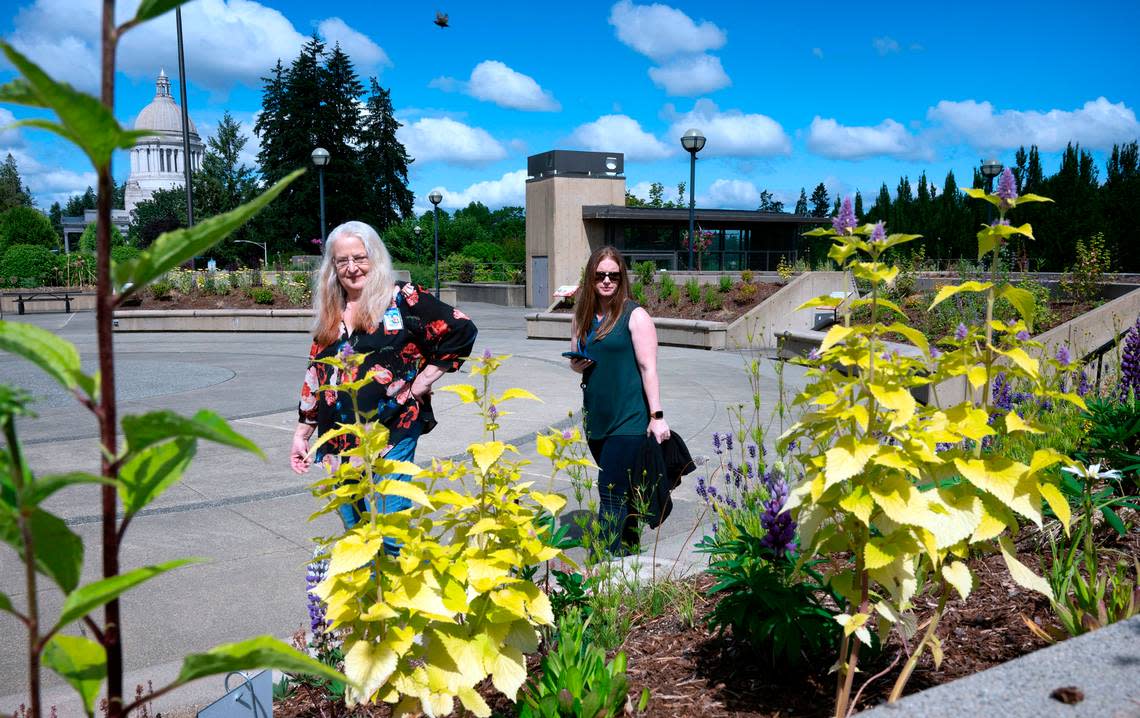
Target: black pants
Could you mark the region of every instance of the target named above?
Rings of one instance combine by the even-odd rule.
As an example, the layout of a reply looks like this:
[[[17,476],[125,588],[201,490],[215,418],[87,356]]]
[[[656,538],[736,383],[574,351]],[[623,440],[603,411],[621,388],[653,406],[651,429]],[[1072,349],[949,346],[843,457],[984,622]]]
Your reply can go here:
[[[640,545],[639,529],[635,514],[630,508],[631,492],[631,476],[636,456],[644,440],[644,436],[623,436],[619,435],[587,441],[595,462],[600,468],[598,479],[600,501],[599,512],[601,531],[599,538],[612,556],[623,556],[638,552]]]

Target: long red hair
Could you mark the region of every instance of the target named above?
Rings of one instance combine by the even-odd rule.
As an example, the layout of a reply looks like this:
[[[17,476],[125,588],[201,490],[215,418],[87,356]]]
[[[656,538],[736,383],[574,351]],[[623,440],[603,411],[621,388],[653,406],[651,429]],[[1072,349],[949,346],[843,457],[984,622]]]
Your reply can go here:
[[[597,314],[604,314],[595,338],[599,340],[606,336],[615,326],[630,295],[627,267],[620,253],[615,247],[607,245],[594,251],[586,264],[581,286],[578,291],[574,314],[574,336],[583,345]],[[614,294],[607,300],[598,295],[594,276],[600,262],[607,258],[613,260],[617,265],[620,274]]]

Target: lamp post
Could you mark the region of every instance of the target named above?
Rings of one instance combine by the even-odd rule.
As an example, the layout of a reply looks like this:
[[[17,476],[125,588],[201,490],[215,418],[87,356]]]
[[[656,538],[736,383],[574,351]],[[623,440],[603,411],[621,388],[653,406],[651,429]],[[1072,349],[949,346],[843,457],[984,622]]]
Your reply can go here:
[[[311,158],[314,164],[318,167],[319,173],[320,222],[320,227],[321,231],[320,236],[323,243],[326,236],[325,208],[324,187],[324,169],[330,160],[330,153],[323,148],[319,147],[312,151]]]
[[[990,158],[982,163],[981,168],[981,172],[985,180],[987,194],[992,194],[993,188],[993,179],[1004,170],[1002,163],[995,158]],[[993,208],[990,204],[988,211],[988,215],[991,221],[993,220]]]
[[[181,8],[176,6],[176,28],[182,125],[183,167],[185,178],[185,187],[187,207],[187,227],[192,227],[194,223],[192,184],[191,174],[192,170],[189,137],[189,123],[186,90],[187,84],[184,57]]]
[[[695,180],[695,163],[697,153],[702,150],[707,140],[697,129],[689,128],[680,139],[683,148],[690,154],[689,213],[688,252],[688,268],[691,273],[693,266],[694,227],[695,211],[694,186]]]
[[[434,246],[435,289],[435,295],[438,300],[440,293],[439,264],[438,210],[438,206],[442,199],[442,194],[437,190],[433,190],[428,197],[429,201],[433,204]]]
[[[263,262],[262,271],[268,271],[267,250],[267,243],[262,243],[249,240],[242,240],[238,239],[233,241],[243,243],[249,243],[262,248],[263,250]]]

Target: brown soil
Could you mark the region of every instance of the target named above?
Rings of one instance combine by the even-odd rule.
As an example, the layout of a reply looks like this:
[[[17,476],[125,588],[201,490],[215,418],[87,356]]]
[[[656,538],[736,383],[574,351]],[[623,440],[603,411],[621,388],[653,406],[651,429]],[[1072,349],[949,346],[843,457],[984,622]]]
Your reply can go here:
[[[711,321],[730,323],[742,316],[781,289],[785,285],[777,283],[762,283],[754,282],[747,286],[742,282],[737,282],[729,292],[718,294],[724,306],[719,309],[710,308],[703,300],[696,303],[690,302],[683,286],[678,286],[678,293],[674,299],[667,301],[660,299],[657,294],[660,284],[646,288],[646,302],[642,305],[653,318],[672,318]],[[560,307],[553,310],[557,313],[572,313],[572,307]]]
[[[157,299],[150,295],[146,296],[137,308],[147,310],[200,309],[289,309],[296,308],[307,309],[311,308],[311,303],[301,304],[292,304],[282,292],[273,289],[274,301],[270,304],[257,304],[246,292],[232,291],[225,295],[209,295],[198,292],[189,294],[182,294],[175,291],[166,299]]]
[[[822,664],[813,671],[797,673],[781,668],[774,670],[761,666],[749,647],[728,635],[719,638],[703,625],[715,602],[703,594],[713,583],[705,573],[691,579],[698,589],[695,627],[686,627],[673,606],[660,616],[638,619],[621,648],[627,654],[631,705],[635,705],[644,687],[651,691],[646,715],[656,718],[782,718],[828,716],[833,708],[836,678]],[[920,660],[905,692],[910,694],[988,669],[1048,645],[1025,626],[1022,615],[1047,628],[1057,625],[1046,599],[1013,583],[999,554],[970,561],[976,584],[967,603],[956,598],[948,603],[937,632],[943,643],[944,659],[936,670],[928,651]],[[899,659],[884,675],[870,682],[858,699],[859,711],[885,702],[907,654],[894,633],[875,662],[861,661],[854,690]],[[334,717],[390,717],[388,706],[359,707],[351,712],[302,689],[274,707],[274,714],[287,718]],[[1131,556],[1140,556],[1140,532],[1134,529],[1123,539],[1104,526],[1100,536],[1107,547]],[[1018,556],[1028,566],[1038,569],[1042,538],[1037,531],[1023,533]],[[479,690],[499,716],[515,716],[513,705],[487,682]],[[915,602],[921,627],[937,603],[933,597],[922,595]],[[528,657],[529,674],[535,675],[539,667],[539,656]]]

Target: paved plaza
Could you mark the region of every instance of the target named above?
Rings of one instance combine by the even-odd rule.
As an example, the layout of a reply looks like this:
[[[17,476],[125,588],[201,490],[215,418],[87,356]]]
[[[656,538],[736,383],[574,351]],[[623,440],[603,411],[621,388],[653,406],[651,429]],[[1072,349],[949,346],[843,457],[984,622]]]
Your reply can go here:
[[[187,475],[132,523],[123,546],[123,569],[194,555],[204,562],[179,569],[127,594],[123,602],[127,686],[168,683],[177,673],[182,655],[253,635],[270,634],[286,639],[306,623],[305,569],[314,536],[331,534],[340,527],[335,517],[308,518],[319,506],[306,487],[317,471],[301,478],[288,469],[288,454],[309,341],[305,334],[144,333],[115,335],[120,416],[164,409],[190,414],[203,407],[219,413],[262,448],[268,460],[203,442]],[[563,342],[526,339],[523,316],[528,310],[473,303],[462,306],[480,327],[476,350],[512,355],[495,377],[495,388],[520,387],[538,394],[544,402],[511,401],[500,436],[517,445],[524,457],[534,460],[535,480],[548,479],[547,463],[534,452],[533,434],[552,426],[569,427],[582,404],[578,379],[561,356]],[[769,423],[778,391],[773,363],[766,353],[717,352],[662,346],[659,357],[663,405],[672,430],[684,438],[696,458],[711,455],[711,434],[729,429],[728,408],[752,400],[744,362],[761,357],[760,394]],[[38,475],[72,470],[99,471],[96,421],[32,364],[0,353],[0,375],[6,383],[22,386],[37,397],[37,417],[21,421],[20,432],[29,462]],[[695,492],[697,470],[674,493],[676,509],[660,531],[643,535],[641,567],[647,567],[656,548],[657,575],[697,565],[690,546],[703,535],[707,517]],[[480,420],[450,392],[436,392],[433,402],[441,425],[420,441],[417,459],[458,456],[482,436]],[[88,544],[83,579],[92,580],[99,574],[97,490],[78,487],[54,496],[48,508],[67,519]],[[23,627],[7,614],[0,616],[0,633],[11,648],[0,655],[0,711],[12,711],[23,699],[26,684]],[[76,344],[89,371],[97,363],[93,313],[4,316],[34,323]],[[193,715],[193,708],[221,694],[221,677],[204,680],[175,692],[155,706],[167,716]],[[18,605],[24,602],[22,568],[9,549],[0,563],[0,581]],[[61,716],[78,714],[71,689],[46,670],[46,704],[58,704]],[[784,379],[789,398],[802,384],[803,368],[786,364]],[[57,614],[60,602],[58,591],[44,589],[40,598],[48,616]],[[446,376],[440,384],[469,381],[463,372]],[[567,481],[556,487],[570,497],[570,509],[577,509]],[[769,444],[779,432],[778,424],[770,423]]]

